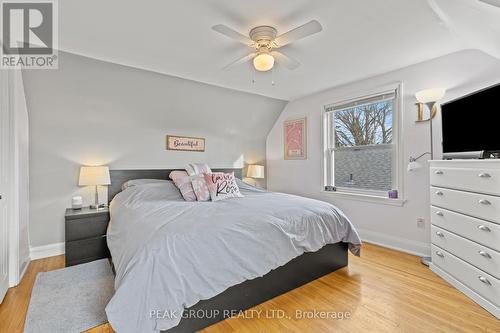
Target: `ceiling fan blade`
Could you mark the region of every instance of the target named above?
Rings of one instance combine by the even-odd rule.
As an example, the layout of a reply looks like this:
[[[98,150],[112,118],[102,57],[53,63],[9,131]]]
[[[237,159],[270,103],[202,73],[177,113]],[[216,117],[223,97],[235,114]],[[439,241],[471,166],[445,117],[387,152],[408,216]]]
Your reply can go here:
[[[222,68],[224,70],[237,65],[242,64],[254,58],[257,54],[258,53],[252,53],[250,54],[245,56],[230,63]]]
[[[313,20],[303,25],[289,31],[283,34],[278,36],[274,41],[277,47],[281,47],[300,39],[322,31],[322,26],[317,20]]]
[[[271,54],[279,64],[281,64],[290,70],[294,70],[300,66],[300,62],[294,59],[289,57],[282,53],[278,51],[272,51]]]
[[[249,46],[253,46],[255,43],[248,37],[226,26],[222,24],[219,24],[212,27],[213,30],[232,39]]]

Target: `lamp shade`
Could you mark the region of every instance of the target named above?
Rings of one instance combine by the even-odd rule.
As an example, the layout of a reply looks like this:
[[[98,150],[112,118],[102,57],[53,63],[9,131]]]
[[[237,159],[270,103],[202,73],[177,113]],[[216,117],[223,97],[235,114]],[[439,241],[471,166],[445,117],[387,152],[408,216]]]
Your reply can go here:
[[[445,94],[446,90],[443,88],[431,88],[433,89],[428,89],[420,91],[415,94],[415,96],[418,102],[423,103],[429,103],[438,101],[442,99]]]
[[[264,178],[264,166],[260,165],[249,165],[248,168],[247,173],[247,177],[252,178]]]
[[[79,181],[78,185],[82,186],[99,185],[111,185],[110,179],[109,168],[106,166],[81,166],[80,171]]]
[[[421,168],[422,166],[421,164],[416,161],[410,161],[407,167],[407,171],[409,172],[414,171]]]

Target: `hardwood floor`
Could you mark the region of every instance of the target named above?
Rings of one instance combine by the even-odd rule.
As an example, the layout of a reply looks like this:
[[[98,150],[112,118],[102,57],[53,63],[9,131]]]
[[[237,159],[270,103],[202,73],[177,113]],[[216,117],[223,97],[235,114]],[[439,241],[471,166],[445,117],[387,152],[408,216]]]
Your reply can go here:
[[[271,300],[253,308],[253,316],[247,311],[247,318],[231,318],[207,328],[203,333],[309,332],[500,332],[500,321],[452,287],[420,263],[417,257],[369,244],[364,244],[361,258],[350,256],[349,266]],[[15,288],[10,289],[4,301],[0,306],[0,332],[22,332],[26,313],[36,273],[64,267],[64,256],[32,261],[21,284]],[[318,319],[301,319],[296,317],[296,311],[329,311],[330,318]],[[114,333],[108,323],[87,331],[87,333]],[[340,319],[332,319],[332,311],[350,314],[350,318]],[[257,316],[257,311],[261,311],[261,318]],[[283,310],[274,312],[274,319],[272,310]]]

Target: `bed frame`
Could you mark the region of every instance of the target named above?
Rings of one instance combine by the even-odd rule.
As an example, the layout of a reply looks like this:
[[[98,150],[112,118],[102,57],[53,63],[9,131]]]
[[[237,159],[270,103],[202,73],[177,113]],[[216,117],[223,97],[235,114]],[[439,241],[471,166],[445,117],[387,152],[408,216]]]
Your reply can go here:
[[[184,317],[177,326],[162,332],[167,333],[188,333],[195,332],[220,321],[228,318],[229,311],[243,311],[252,307],[303,285],[348,265],[347,243],[328,244],[316,252],[307,252],[295,258],[286,264],[273,270],[261,277],[245,281],[229,288],[223,292],[209,299],[201,301],[186,310],[195,313],[206,313],[211,315],[203,317]],[[121,191],[121,186],[125,181],[133,179],[168,179],[170,172],[178,169],[166,169],[162,170],[110,170],[111,184],[108,190],[108,198],[110,202],[114,196]],[[214,169],[212,171],[235,172],[235,176],[241,179],[242,175],[242,169]]]

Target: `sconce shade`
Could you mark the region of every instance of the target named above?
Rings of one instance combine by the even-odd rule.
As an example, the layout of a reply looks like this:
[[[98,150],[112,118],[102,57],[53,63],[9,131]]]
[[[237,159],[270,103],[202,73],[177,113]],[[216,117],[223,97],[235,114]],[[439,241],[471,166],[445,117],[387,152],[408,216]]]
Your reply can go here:
[[[443,98],[444,95],[446,91],[444,88],[431,88],[433,89],[428,89],[420,91],[415,94],[415,96],[418,102],[423,103],[430,103],[438,101]]]
[[[109,168],[106,166],[82,166],[80,169],[79,183],[77,184],[80,186],[105,185],[111,185],[110,179]]]
[[[407,167],[407,171],[410,172],[421,168],[422,166],[419,162],[415,161],[411,161],[411,163],[410,161]]]
[[[248,168],[247,173],[247,177],[252,178],[263,178],[265,177],[264,172],[264,166],[260,165],[249,165]]]

